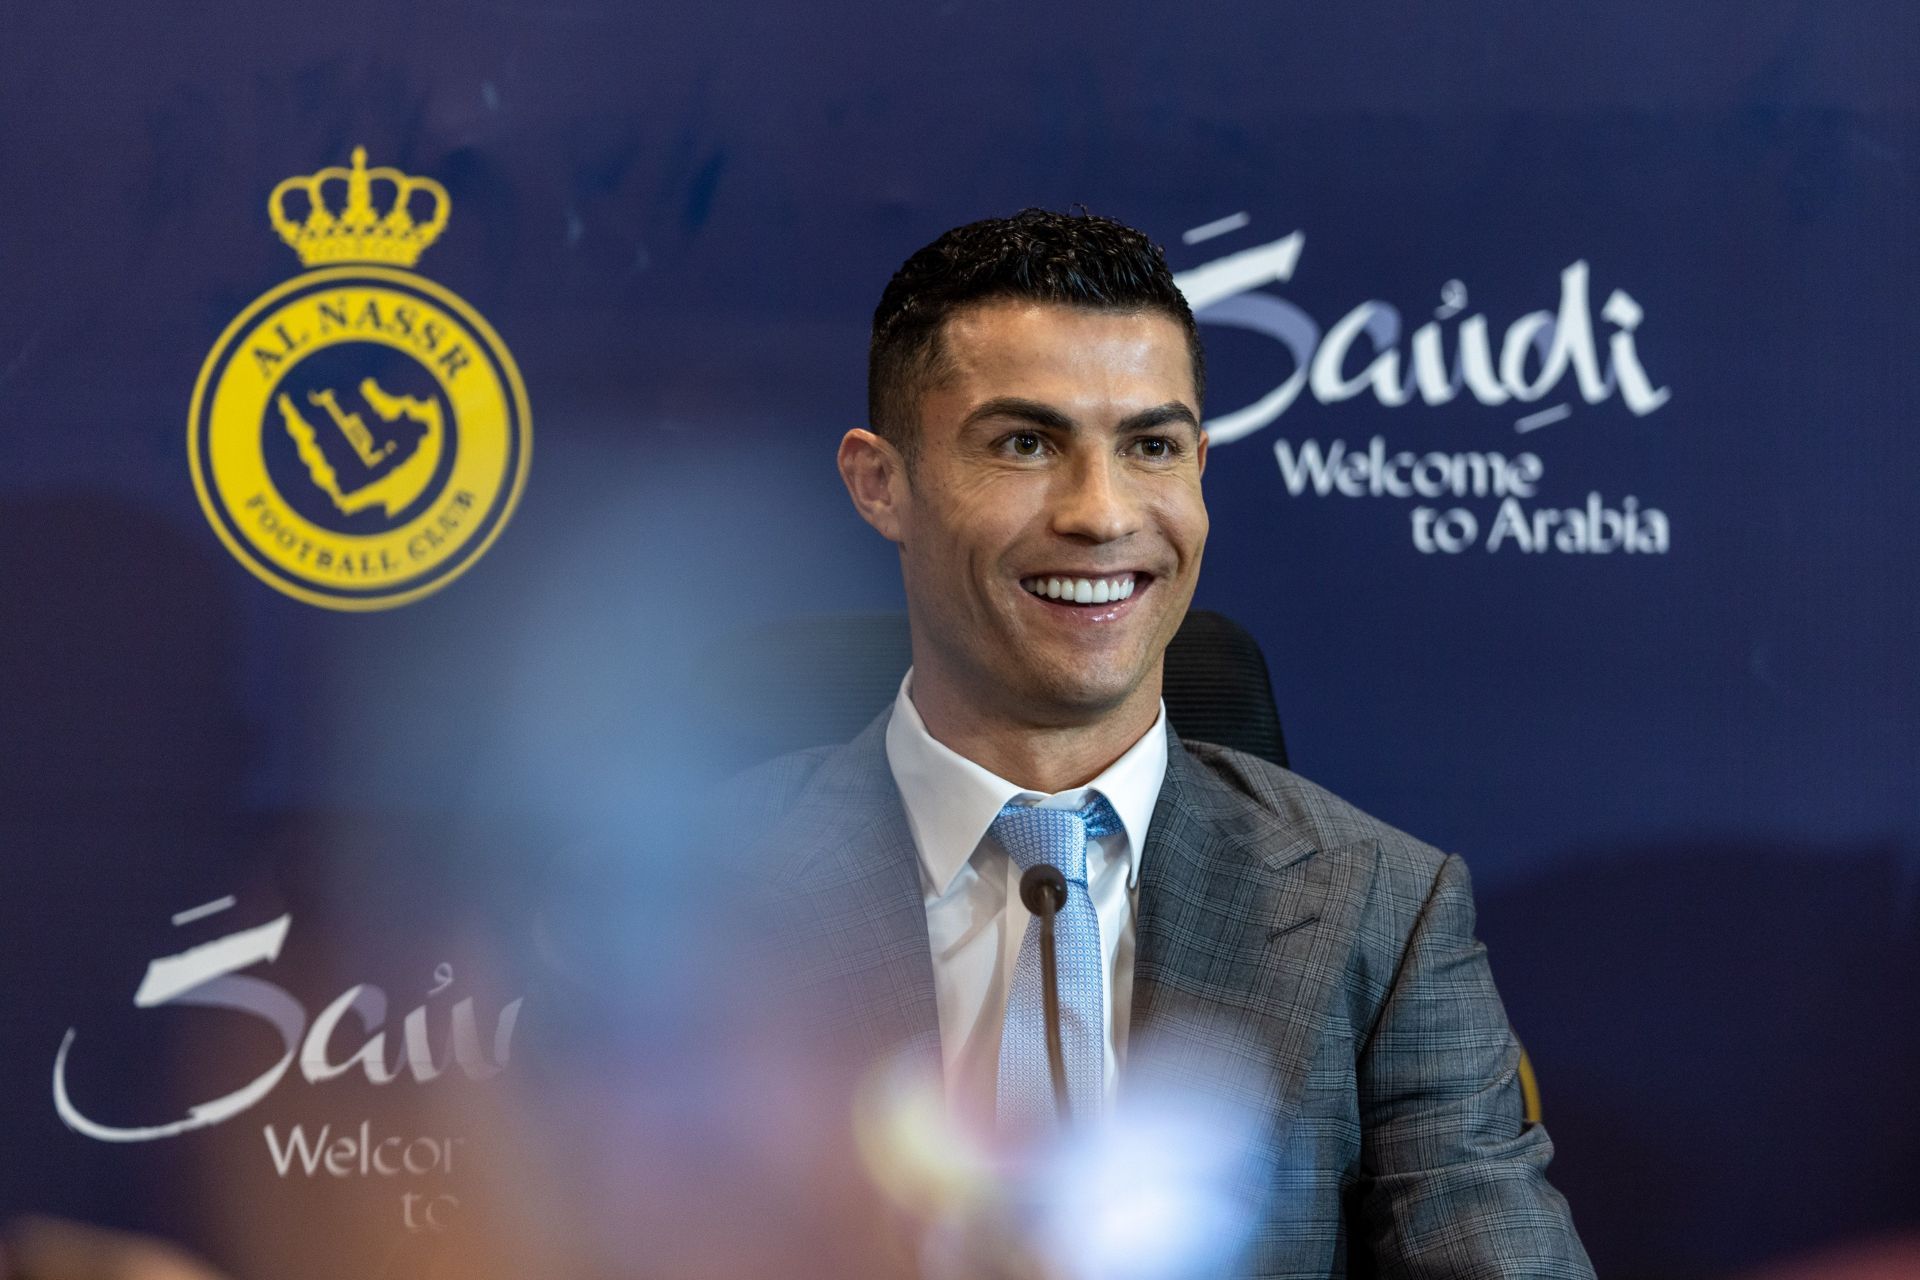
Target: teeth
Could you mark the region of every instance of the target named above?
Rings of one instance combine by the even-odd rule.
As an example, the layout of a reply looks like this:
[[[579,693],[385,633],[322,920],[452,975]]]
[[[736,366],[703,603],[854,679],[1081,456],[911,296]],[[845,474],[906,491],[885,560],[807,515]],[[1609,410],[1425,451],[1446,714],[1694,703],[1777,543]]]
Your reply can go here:
[[[1022,587],[1036,596],[1079,604],[1102,604],[1129,599],[1135,590],[1138,583],[1132,574],[1107,579],[1039,577],[1022,580]]]

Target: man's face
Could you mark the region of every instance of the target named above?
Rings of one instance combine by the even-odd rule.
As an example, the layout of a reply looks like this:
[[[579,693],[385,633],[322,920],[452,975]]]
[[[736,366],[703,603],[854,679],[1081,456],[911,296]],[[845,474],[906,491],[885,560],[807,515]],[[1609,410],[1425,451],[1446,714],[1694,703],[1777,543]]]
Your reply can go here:
[[[1158,700],[1161,656],[1190,605],[1209,524],[1200,489],[1205,450],[1188,348],[1180,325],[1158,312],[1117,313],[1011,300],[978,305],[951,316],[941,333],[947,373],[921,396],[917,457],[892,509],[903,568],[915,639],[916,691],[944,693],[1015,723],[1039,726],[1086,724]]]

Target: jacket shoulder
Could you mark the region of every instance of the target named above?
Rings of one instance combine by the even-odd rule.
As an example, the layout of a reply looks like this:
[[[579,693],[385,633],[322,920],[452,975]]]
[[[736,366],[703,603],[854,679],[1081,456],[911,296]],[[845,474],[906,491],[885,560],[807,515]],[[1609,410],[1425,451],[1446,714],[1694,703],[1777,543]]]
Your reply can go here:
[[[1250,754],[1209,743],[1183,740],[1182,744],[1196,764],[1240,802],[1253,805],[1286,828],[1300,834],[1321,851],[1350,846],[1370,846],[1378,851],[1380,871],[1387,876],[1394,897],[1410,897],[1414,906],[1425,899],[1450,856],[1443,851],[1375,817],[1297,773]]]
[[[789,753],[764,762],[735,775],[724,784],[722,791],[732,818],[751,826],[769,826],[790,814],[826,762],[843,747],[818,746]]]
[[[1365,840],[1377,841],[1384,850],[1436,868],[1446,855],[1427,843],[1375,817],[1297,773],[1250,754],[1210,743],[1183,740],[1182,746],[1217,780],[1286,825],[1309,833],[1326,846]]]

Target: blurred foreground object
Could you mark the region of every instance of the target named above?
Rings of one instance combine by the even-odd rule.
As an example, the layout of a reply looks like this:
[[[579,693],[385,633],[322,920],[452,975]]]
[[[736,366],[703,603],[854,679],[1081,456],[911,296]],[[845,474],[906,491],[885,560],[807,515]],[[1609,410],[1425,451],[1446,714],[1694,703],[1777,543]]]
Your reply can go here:
[[[1909,1280],[1920,1275],[1920,1234],[1851,1244],[1749,1274],[1745,1280]]]
[[[168,1242],[151,1237],[99,1228],[55,1218],[27,1217],[7,1224],[5,1253],[0,1256],[0,1275],[7,1280],[226,1280],[222,1274]]]

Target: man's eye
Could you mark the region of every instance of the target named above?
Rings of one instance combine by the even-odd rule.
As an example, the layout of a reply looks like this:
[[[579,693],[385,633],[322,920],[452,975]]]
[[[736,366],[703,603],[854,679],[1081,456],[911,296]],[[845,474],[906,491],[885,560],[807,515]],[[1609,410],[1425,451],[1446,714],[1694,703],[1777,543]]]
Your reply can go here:
[[[1137,442],[1139,450],[1143,456],[1154,459],[1164,459],[1174,456],[1177,451],[1174,442],[1164,437],[1144,437]]]
[[[1041,451],[1042,445],[1037,433],[1023,432],[1010,436],[1008,442],[1012,452],[1019,456],[1028,457],[1037,456]]]

